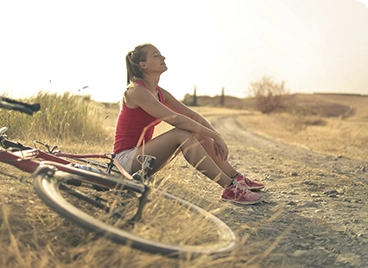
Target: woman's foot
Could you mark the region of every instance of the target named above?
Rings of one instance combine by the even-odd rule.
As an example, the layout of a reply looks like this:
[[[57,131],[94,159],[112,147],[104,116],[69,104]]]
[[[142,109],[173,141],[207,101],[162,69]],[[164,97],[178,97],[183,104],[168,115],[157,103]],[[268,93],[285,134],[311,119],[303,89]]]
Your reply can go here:
[[[239,173],[238,174],[234,179],[236,181],[242,186],[245,188],[252,190],[259,190],[263,188],[264,188],[264,184],[257,182],[251,180],[243,175],[244,174]]]
[[[259,202],[262,200],[262,196],[252,192],[239,185],[230,185],[228,188],[224,189],[224,190],[221,197],[223,201],[228,201],[237,203],[242,204],[254,204]]]

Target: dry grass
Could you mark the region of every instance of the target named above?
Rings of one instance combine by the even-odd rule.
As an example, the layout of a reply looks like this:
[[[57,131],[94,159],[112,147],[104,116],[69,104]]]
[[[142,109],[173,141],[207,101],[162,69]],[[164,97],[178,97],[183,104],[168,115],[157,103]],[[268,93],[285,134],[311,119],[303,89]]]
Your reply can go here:
[[[276,239],[263,254],[250,258],[252,251],[256,249],[257,245],[250,247],[246,244],[249,235],[257,231],[254,226],[243,226],[243,234],[239,242],[239,248],[229,255],[222,258],[206,255],[193,259],[189,256],[183,256],[178,259],[167,258],[158,254],[150,254],[119,245],[102,238],[98,238],[57,215],[46,207],[35,194],[32,184],[32,180],[27,179],[29,175],[4,164],[0,164],[2,173],[1,178],[0,197],[0,267],[7,267],[171,267],[245,267],[260,267],[260,261],[268,255],[288,232],[290,227]],[[221,109],[221,113],[234,114],[240,122],[259,133],[327,153],[343,155],[353,158],[368,160],[368,136],[367,132],[368,116],[368,98],[360,97],[317,96],[319,105],[324,101],[330,103],[339,103],[352,108],[348,116],[324,117],[317,115],[304,115],[277,114],[269,116],[243,110]],[[215,208],[219,204],[212,204],[201,196],[201,188],[193,192],[193,180],[187,182],[186,178],[198,176],[195,172],[188,170],[178,157],[175,163],[168,166],[156,176],[171,191],[182,197],[211,211],[217,215],[222,212]],[[60,144],[63,151],[74,152],[91,152],[102,153],[111,151],[111,144],[103,143],[98,146],[90,147],[88,143],[68,144]],[[177,239],[196,239],[207,232],[206,225],[200,225],[196,222],[197,230],[188,229]],[[106,127],[109,131],[109,140],[113,135],[113,126],[117,110],[109,107],[106,111]],[[215,108],[197,107],[200,112],[208,116],[219,113]],[[171,225],[175,226],[178,219],[175,213],[171,216]],[[184,228],[191,223],[182,218],[180,221]],[[171,127],[163,124],[157,131],[164,131]],[[219,190],[214,186],[206,186],[212,188],[207,192],[215,192]],[[275,219],[271,218],[259,224],[263,226]],[[275,211],[275,218],[281,214],[283,210]],[[153,218],[153,222],[161,223],[162,219]],[[168,181],[175,183],[167,185]],[[165,212],[165,206],[160,209]],[[184,171],[186,176],[182,179]]]
[[[106,136],[104,129],[104,118],[102,114],[104,107],[101,103],[95,102],[89,99],[74,95],[68,92],[61,95],[54,93],[45,93],[41,91],[34,97],[24,101],[30,103],[39,103],[41,107],[40,111],[31,116],[22,113],[0,109],[0,125],[8,127],[8,135],[16,134],[17,138],[32,139],[36,134],[39,139],[52,138],[53,142],[68,141],[75,141],[73,142],[87,141],[90,143],[95,143],[103,140]]]

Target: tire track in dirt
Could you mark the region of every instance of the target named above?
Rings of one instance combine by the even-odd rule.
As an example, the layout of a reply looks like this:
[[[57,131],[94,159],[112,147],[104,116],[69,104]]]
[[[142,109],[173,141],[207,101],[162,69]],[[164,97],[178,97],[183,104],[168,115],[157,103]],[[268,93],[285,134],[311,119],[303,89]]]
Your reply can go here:
[[[215,127],[225,138],[225,140],[243,144],[249,147],[252,147],[269,155],[273,155],[305,164],[312,168],[318,168],[342,175],[352,175],[356,181],[366,184],[368,184],[368,172],[363,172],[367,167],[368,163],[361,161],[338,156],[327,155],[319,153],[294,145],[287,144],[283,142],[265,137],[257,134],[239,123],[234,116],[228,116],[226,117],[219,117],[215,120],[212,119]],[[357,177],[356,174],[360,174]]]

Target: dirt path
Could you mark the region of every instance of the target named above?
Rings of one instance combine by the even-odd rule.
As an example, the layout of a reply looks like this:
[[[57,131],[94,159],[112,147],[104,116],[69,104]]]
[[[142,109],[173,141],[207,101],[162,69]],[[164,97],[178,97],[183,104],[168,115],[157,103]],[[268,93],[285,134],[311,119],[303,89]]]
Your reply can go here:
[[[208,118],[215,127],[227,140],[231,153],[230,161],[241,171],[246,172],[250,177],[265,183],[267,187],[261,193],[264,197],[264,203],[250,206],[227,205],[218,216],[225,220],[234,230],[238,230],[239,236],[243,237],[250,233],[249,238],[242,250],[246,256],[250,249],[249,245],[256,243],[256,247],[250,248],[257,254],[255,262],[264,267],[368,267],[368,261],[368,190],[368,163],[350,159],[339,156],[335,157],[314,152],[303,148],[267,138],[256,134],[241,124],[241,116],[212,116]]]

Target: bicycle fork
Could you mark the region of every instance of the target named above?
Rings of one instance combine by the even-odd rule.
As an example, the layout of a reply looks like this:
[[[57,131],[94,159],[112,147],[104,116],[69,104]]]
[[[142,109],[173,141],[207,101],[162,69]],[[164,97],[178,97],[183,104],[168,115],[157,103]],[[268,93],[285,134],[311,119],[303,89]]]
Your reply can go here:
[[[148,185],[144,185],[144,191],[140,197],[139,198],[138,208],[136,213],[129,221],[130,224],[133,224],[138,221],[142,218],[142,215],[144,207],[150,200],[148,199],[148,195],[150,191],[150,187]]]

